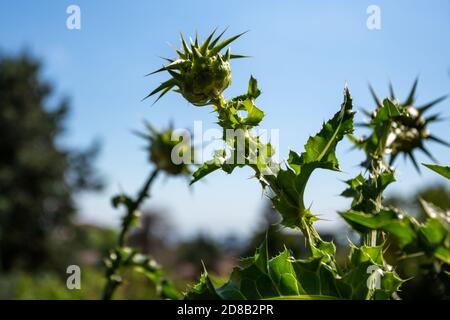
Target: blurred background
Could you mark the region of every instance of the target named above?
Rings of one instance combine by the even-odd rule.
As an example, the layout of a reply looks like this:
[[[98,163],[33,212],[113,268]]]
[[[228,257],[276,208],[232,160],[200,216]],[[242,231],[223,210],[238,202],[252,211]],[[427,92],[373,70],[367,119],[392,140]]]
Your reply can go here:
[[[198,31],[201,39],[215,28],[229,27],[228,35],[251,30],[232,45],[233,52],[253,56],[233,62],[233,85],[224,93],[231,98],[245,90],[250,73],[257,78],[263,93],[257,104],[267,113],[261,128],[280,130],[280,160],[291,149],[301,151],[309,135],[318,131],[322,122],[331,117],[341,104],[343,84],[348,83],[356,109],[374,107],[368,88],[369,82],[381,98],[387,96],[390,81],[401,99],[405,99],[414,80],[418,76],[417,103],[423,104],[450,92],[450,1],[417,2],[403,1],[322,1],[315,3],[304,1],[232,1],[214,4],[209,1],[125,1],[50,1],[0,0],[0,299],[98,299],[104,282],[102,259],[115,244],[122,211],[111,208],[110,198],[121,191],[136,192],[151,169],[143,142],[131,132],[142,129],[144,118],[159,128],[173,121],[175,128],[193,128],[194,121],[203,121],[203,129],[216,128],[214,115],[206,108],[193,108],[178,95],[168,94],[155,105],[151,100],[140,101],[164,79],[163,75],[143,77],[163,64],[159,56],[174,56],[168,44],[179,45],[179,31],[192,36]],[[152,198],[145,203],[140,226],[132,231],[130,242],[159,261],[180,289],[195,281],[202,269],[201,260],[217,276],[227,276],[240,256],[250,255],[268,232],[275,254],[286,244],[299,257],[305,253],[304,240],[297,235],[273,226],[279,217],[271,209],[249,170],[238,170],[232,176],[217,172],[190,188],[186,179],[160,178],[152,188]],[[347,239],[358,241],[357,235],[350,232],[336,212],[349,206],[348,200],[339,196],[346,180],[357,174],[363,155],[344,142],[338,149],[342,173],[316,172],[306,190],[306,199],[323,219],[318,224],[324,239],[335,239],[341,261],[345,259]],[[419,219],[424,216],[417,201],[419,196],[445,209],[450,209],[450,185],[428,170],[417,173],[409,161],[397,161],[397,182],[389,189],[386,201],[402,207]],[[154,287],[142,277],[130,275],[117,298],[154,298]],[[429,292],[430,297],[440,294],[431,280],[425,277],[405,286],[402,295],[411,298],[418,292]],[[82,290],[67,290],[66,285],[66,267],[72,263],[82,267]],[[367,9],[371,4],[380,7],[381,29],[367,29]],[[72,3],[80,7],[81,29],[67,29],[68,8]],[[432,143],[429,149],[441,164],[450,164],[450,151],[442,145]],[[449,124],[448,120],[433,124],[433,133],[449,142]],[[435,106],[435,111],[449,117],[450,99]],[[399,271],[407,274],[420,265],[405,262]],[[429,161],[425,155],[417,154],[418,162]],[[356,118],[362,122],[365,116],[359,111]],[[390,250],[395,260],[394,245]]]

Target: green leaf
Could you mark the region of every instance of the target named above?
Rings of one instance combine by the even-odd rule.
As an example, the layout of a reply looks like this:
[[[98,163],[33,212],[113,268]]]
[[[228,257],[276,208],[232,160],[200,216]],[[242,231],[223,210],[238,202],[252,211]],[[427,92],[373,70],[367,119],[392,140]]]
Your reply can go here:
[[[383,245],[373,247],[365,246],[358,247],[351,245],[350,261],[349,272],[343,276],[343,281],[349,285],[351,290],[349,299],[390,299],[399,288],[404,281],[393,271],[386,271],[385,264],[383,257]]]
[[[199,282],[191,288],[185,296],[185,300],[217,300],[222,299],[216,292],[213,284],[206,271],[201,275]]]
[[[243,261],[244,266],[235,268],[228,282],[219,288],[214,288],[206,272],[202,276],[199,283],[186,295],[186,299],[214,299],[218,298],[226,300],[231,299],[245,300],[250,299],[292,299],[307,300],[316,298],[323,299],[340,299],[344,298],[336,284],[337,280],[336,274],[318,259],[300,260],[293,260],[291,252],[286,249],[274,258],[269,260],[267,250],[267,240],[256,252],[254,256]]]
[[[116,208],[121,204],[123,205],[129,210],[133,208],[135,204],[134,205],[134,200],[132,199],[128,196],[124,194],[119,194],[121,195],[114,196],[111,200],[112,205],[115,209]]]
[[[404,247],[412,243],[417,237],[414,220],[406,215],[402,215],[393,210],[383,210],[376,214],[368,214],[351,210],[346,212],[341,213],[341,216],[348,222],[358,230],[362,232],[366,232],[369,230],[382,230],[392,234],[397,238],[401,247]]]
[[[448,179],[450,179],[450,167],[448,166],[443,166],[432,164],[427,164],[423,163],[423,165],[439,174]]]
[[[171,299],[176,300],[180,298],[180,294],[172,284],[171,282],[164,278],[161,268],[156,262],[156,261],[143,254],[135,253],[129,263],[129,265],[133,267],[135,271],[141,273],[154,283],[159,294],[163,299]]]
[[[376,113],[376,115],[373,121],[373,123],[380,123],[391,120],[393,118],[402,115],[402,111],[399,106],[393,103],[390,99],[386,98],[383,102],[383,107],[379,108]]]
[[[252,76],[251,75],[249,82],[247,96],[252,99],[256,99],[261,93],[261,92],[259,89],[257,84],[257,80]]]
[[[435,257],[445,263],[449,265],[450,265],[450,249],[446,247],[442,246],[440,246],[435,250],[434,255]]]
[[[239,166],[243,166],[240,164],[236,164],[232,163],[226,159],[226,150],[217,150],[213,159],[203,164],[200,168],[195,171],[193,175],[193,179],[190,183],[191,185],[196,182],[213,172],[219,169],[221,169],[230,175],[234,169]]]
[[[273,204],[281,214],[283,218],[282,223],[288,227],[298,227],[301,220],[307,215],[303,197],[305,188],[310,176],[314,170],[319,168],[333,170],[339,170],[339,165],[335,153],[336,147],[339,141],[346,135],[353,131],[353,122],[352,101],[347,87],[344,91],[344,102],[342,103],[340,111],[336,113],[332,119],[323,124],[321,131],[317,134],[309,138],[305,146],[305,151],[300,155],[291,150],[288,161],[289,167],[285,170],[280,170],[276,178],[276,181],[271,184],[277,194],[272,200]]]
[[[193,173],[193,178],[191,182],[190,183],[191,185],[203,178],[209,174],[221,168],[221,166],[219,163],[213,162],[207,162],[209,163],[205,163],[198,169]]]
[[[242,121],[247,125],[256,126],[261,122],[264,117],[264,112],[258,108],[256,106],[250,99],[248,99],[243,102],[244,107],[247,112],[247,117]]]
[[[339,274],[337,270],[325,262],[324,257],[314,257],[303,260],[294,259],[290,251],[286,249],[276,256],[269,260],[266,240],[256,251],[254,256],[243,260],[242,266],[235,268],[228,282],[221,286],[216,288],[206,272],[202,274],[199,283],[192,288],[186,295],[186,299],[203,299],[244,300],[248,299],[255,300],[266,299],[281,300],[303,300],[356,299],[389,299],[398,289],[403,282],[394,272],[384,270],[383,250],[381,246],[373,247],[364,247],[358,248],[353,245],[351,257],[351,269],[345,274]],[[367,281],[371,274],[368,270],[372,265],[383,271],[380,288],[371,289],[367,287]]]
[[[420,227],[420,234],[424,237],[426,241],[429,246],[436,246],[442,244],[448,235],[448,231],[437,218],[431,218],[427,219],[426,223]]]
[[[216,45],[214,41],[214,47],[210,48],[211,52],[210,51],[210,55],[213,55],[219,52],[225,47],[247,32],[248,31],[244,32],[243,32],[235,36],[231,37]]]
[[[339,169],[338,161],[335,155],[335,150],[338,142],[347,134],[353,132],[353,121],[352,102],[348,88],[345,88],[344,93],[344,101],[339,112],[330,120],[323,125],[321,131],[317,134],[309,138],[305,146],[305,150],[295,162],[289,164],[294,166],[303,165],[311,163],[324,164],[328,168],[335,170]]]

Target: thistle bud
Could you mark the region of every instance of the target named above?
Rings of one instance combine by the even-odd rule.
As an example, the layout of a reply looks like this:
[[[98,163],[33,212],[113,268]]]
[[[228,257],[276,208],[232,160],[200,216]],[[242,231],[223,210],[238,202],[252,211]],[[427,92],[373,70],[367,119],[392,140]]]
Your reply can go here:
[[[231,84],[231,72],[230,59],[243,58],[244,56],[231,54],[229,47],[223,55],[220,51],[242,35],[242,33],[218,43],[224,32],[223,32],[213,40],[214,30],[205,40],[200,46],[197,35],[194,43],[192,39],[189,47],[181,34],[182,51],[175,49],[178,56],[177,60],[167,59],[170,63],[152,73],[167,71],[172,77],[150,93],[148,97],[160,92],[156,102],[171,89],[182,94],[185,99],[197,106],[204,106],[219,98],[227,87]]]

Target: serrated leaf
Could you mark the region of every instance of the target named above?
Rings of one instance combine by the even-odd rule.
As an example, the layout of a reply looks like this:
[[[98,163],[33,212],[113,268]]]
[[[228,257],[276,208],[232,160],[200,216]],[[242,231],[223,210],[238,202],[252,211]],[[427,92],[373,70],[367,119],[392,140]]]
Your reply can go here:
[[[192,288],[186,295],[186,299],[261,300],[319,300],[342,299],[389,299],[403,282],[394,272],[382,272],[386,276],[381,279],[381,284],[379,289],[370,290],[366,284],[371,274],[367,271],[370,266],[374,266],[383,269],[382,247],[353,247],[351,261],[352,267],[350,271],[343,275],[338,274],[337,270],[324,262],[324,258],[313,257],[305,260],[297,260],[293,258],[291,252],[286,249],[276,256],[270,259],[267,254],[267,240],[256,251],[254,256],[243,260],[243,266],[235,268],[228,282],[221,286],[216,288],[206,272],[201,277],[199,283]]]
[[[253,257],[247,258],[244,262],[244,267],[239,267],[235,268],[228,282],[220,288],[213,288],[212,283],[205,272],[199,282],[186,297],[187,299],[209,298],[214,299],[218,297],[225,300],[230,299],[244,300],[249,299],[292,299],[307,300],[316,298],[325,299],[334,299],[343,298],[336,284],[337,279],[335,274],[317,259],[303,260],[293,260],[291,257],[291,252],[286,249],[275,257],[269,259],[267,253],[267,241],[258,249]]]
[[[231,174],[235,168],[243,165],[239,164],[235,164],[230,161],[226,158],[226,154],[225,150],[217,150],[213,159],[203,164],[200,168],[195,171],[193,175],[193,179],[190,184],[192,185],[194,183],[205,177],[216,170],[221,169],[227,173]]]
[[[252,99],[256,99],[261,93],[261,92],[258,87],[257,80],[252,76],[251,75],[249,82],[247,96]]]
[[[344,100],[339,111],[328,122],[324,123],[320,132],[314,136],[309,138],[305,146],[305,151],[300,155],[291,150],[288,161],[289,168],[286,170],[280,170],[276,178],[275,186],[277,195],[272,200],[274,205],[281,214],[283,218],[282,223],[288,227],[298,227],[301,220],[306,214],[306,209],[303,197],[305,188],[310,176],[314,170],[319,168],[333,170],[339,170],[339,165],[335,153],[336,147],[339,141],[346,135],[353,131],[353,121],[352,102],[349,91],[345,87],[344,94]]]
[[[304,165],[310,163],[327,163],[326,166],[331,169],[338,170],[339,168],[338,162],[335,153],[337,143],[347,134],[351,133],[353,130],[353,121],[352,102],[349,91],[346,87],[344,93],[344,101],[339,112],[331,119],[328,122],[324,123],[320,132],[314,136],[310,137],[305,145],[305,150],[295,162],[288,164],[297,165]]]
[[[264,117],[264,112],[258,108],[256,106],[250,99],[248,99],[241,103],[243,103],[244,107],[247,112],[247,116],[243,121],[243,123],[247,125],[256,126],[261,122]]]
[[[441,221],[436,218],[431,218],[426,220],[426,224],[421,225],[420,230],[421,235],[425,238],[429,246],[436,246],[442,244],[448,235],[448,231],[441,222]]]

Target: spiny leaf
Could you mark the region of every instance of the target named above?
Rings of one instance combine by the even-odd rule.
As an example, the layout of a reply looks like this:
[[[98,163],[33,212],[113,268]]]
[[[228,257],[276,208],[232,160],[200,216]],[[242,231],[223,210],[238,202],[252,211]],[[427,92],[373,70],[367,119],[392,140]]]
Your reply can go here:
[[[353,121],[352,102],[348,88],[345,88],[344,93],[344,102],[342,103],[341,110],[330,120],[323,125],[321,131],[314,136],[310,137],[305,145],[305,152],[302,153],[299,158],[292,158],[288,165],[294,168],[300,169],[300,166],[310,163],[329,163],[327,166],[331,169],[338,170],[339,168],[338,162],[335,154],[335,150],[338,142],[347,134],[353,133]]]
[[[161,95],[158,99],[173,87],[177,84],[176,80],[172,78],[164,82],[143,99],[144,100],[157,93],[160,91],[163,91],[162,95]],[[169,88],[169,90],[166,89]]]
[[[258,108],[256,106],[250,99],[248,99],[243,102],[242,102],[247,112],[247,116],[243,121],[243,123],[248,124],[246,125],[256,126],[261,122],[264,117],[264,112]]]
[[[193,179],[190,184],[193,184],[216,170],[221,169],[230,175],[234,169],[239,166],[243,166],[241,164],[237,164],[231,161],[226,158],[226,150],[216,150],[215,154],[213,159],[203,164],[200,168],[195,171],[193,175]]]
[[[428,164],[422,163],[423,165],[439,174],[448,179],[450,179],[450,167],[448,166],[442,166],[434,164]]]
[[[276,256],[268,259],[267,240],[256,251],[255,256],[242,260],[243,267],[236,267],[230,277],[229,281],[216,289],[206,272],[202,275],[198,284],[186,295],[186,299],[213,299],[256,300],[298,300],[359,299],[389,299],[398,289],[403,282],[395,273],[383,270],[382,247],[369,247],[353,248],[351,259],[352,268],[349,272],[342,275],[335,269],[326,264],[322,257],[315,257],[303,260],[294,260],[290,251],[286,249]],[[368,267],[376,267],[383,271],[380,288],[369,289],[366,285],[368,279],[371,275],[368,271]]]
[[[305,146],[305,151],[300,155],[295,152],[291,151],[288,160],[289,170],[280,170],[276,178],[277,195],[271,199],[275,207],[283,217],[283,225],[290,227],[298,227],[304,217],[308,217],[308,225],[314,221],[314,215],[307,210],[304,203],[304,191],[310,176],[314,170],[319,168],[333,170],[339,170],[339,165],[335,153],[336,147],[338,143],[345,135],[350,134],[353,130],[353,122],[352,101],[347,87],[344,91],[344,101],[339,112],[336,113],[332,119],[323,124],[321,131],[314,136],[309,138]]]
[[[416,240],[417,236],[414,225],[418,224],[408,216],[401,216],[395,211],[386,209],[381,211],[377,214],[368,214],[351,210],[341,213],[341,216],[357,230],[367,233],[367,229],[372,230],[382,230],[393,234],[399,241],[400,246],[404,247]]]
[[[246,300],[249,299],[311,299],[314,295],[323,299],[334,299],[343,298],[342,294],[337,287],[337,276],[333,271],[328,269],[318,259],[302,260],[294,261],[291,257],[291,253],[287,249],[269,260],[267,250],[267,240],[262,245],[256,252],[254,256],[243,260],[244,266],[235,268],[228,282],[219,288],[211,289],[208,283],[213,284],[209,279],[206,279],[204,274],[200,280],[200,284],[195,286],[193,291],[187,294],[186,299],[211,298]]]
[[[247,96],[250,98],[255,99],[261,94],[261,92],[258,87],[257,80],[252,76],[251,76],[249,81],[248,88]]]

